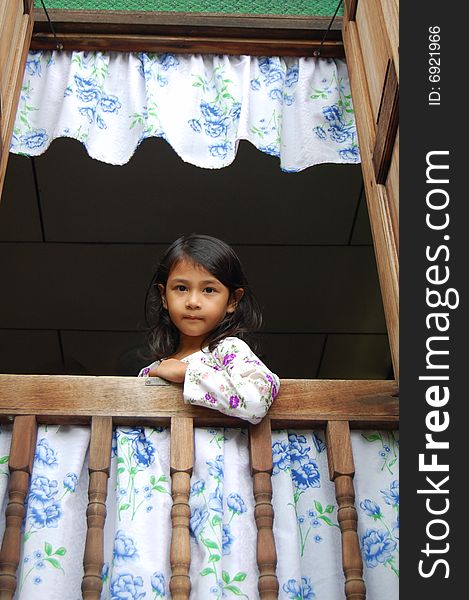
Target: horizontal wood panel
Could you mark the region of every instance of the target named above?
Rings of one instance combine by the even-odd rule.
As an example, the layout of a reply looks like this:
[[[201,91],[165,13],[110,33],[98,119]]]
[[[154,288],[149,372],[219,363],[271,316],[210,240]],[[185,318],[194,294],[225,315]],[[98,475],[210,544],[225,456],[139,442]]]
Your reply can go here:
[[[55,141],[45,154],[35,159],[43,211],[46,241],[115,242],[170,242],[178,237],[181,231],[200,231],[220,237],[230,243],[283,244],[347,244],[351,234],[362,181],[360,165],[318,165],[298,173],[282,173],[278,159],[263,153],[247,142],[241,141],[234,162],[228,167],[212,170],[199,168],[182,161],[165,140],[149,139],[142,142],[130,162],[123,166],[112,166],[89,158],[84,147],[78,141],[61,139]],[[25,157],[17,157],[17,162],[25,161],[24,170],[31,169]]]
[[[53,34],[43,33],[38,33],[32,38],[31,50],[55,50],[59,44],[59,50],[73,51],[132,52],[172,53],[190,54],[194,53],[211,54],[265,56],[315,56],[315,51],[320,48],[321,56],[339,58],[344,56],[342,42],[325,42],[322,46],[320,41],[313,42],[309,39],[301,40],[254,39],[246,38],[241,39],[222,37],[187,37],[120,35],[72,34],[59,34],[56,38]]]
[[[19,244],[1,243],[0,248],[0,276],[5,293],[0,296],[0,327],[11,328],[133,330],[145,328],[144,301],[156,264],[167,245],[43,244],[25,243]],[[238,246],[234,245],[264,311],[265,331],[308,333],[385,333],[385,327],[372,247]]]
[[[244,422],[212,410],[183,404],[180,385],[149,386],[146,379],[106,377],[38,376],[0,375],[0,415],[33,414],[40,416],[39,422],[75,422],[89,416],[113,416],[124,421],[141,422],[150,419],[157,422],[168,424],[170,419],[177,416],[194,418],[196,425],[222,425],[240,426]],[[324,423],[328,420],[350,420],[360,425],[377,423],[395,427],[398,421],[398,410],[397,387],[395,381],[338,381],[282,380],[279,395],[268,413],[274,426],[282,426],[287,422],[298,428]]]
[[[240,15],[216,15],[187,13],[139,12],[115,11],[109,12],[49,10],[59,42],[65,50],[80,50],[172,52],[299,56],[311,56],[322,40],[330,19],[326,17],[268,17]],[[55,49],[57,42],[51,32],[45,16],[38,13],[31,49]],[[322,56],[344,57],[340,31],[341,18],[337,18],[321,50]]]

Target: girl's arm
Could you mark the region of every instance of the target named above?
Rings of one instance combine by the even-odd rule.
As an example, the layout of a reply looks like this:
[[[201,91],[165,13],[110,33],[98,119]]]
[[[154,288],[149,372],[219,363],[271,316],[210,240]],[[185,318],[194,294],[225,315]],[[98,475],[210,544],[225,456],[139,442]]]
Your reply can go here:
[[[149,366],[142,369],[137,377],[159,377],[174,383],[182,383],[184,380],[187,367],[187,364],[179,360],[170,358],[162,361],[156,361]]]
[[[272,402],[278,394],[279,386],[279,378],[266,367],[252,351],[245,342],[237,338],[230,337],[220,342],[213,352],[202,352],[188,364],[184,382],[183,395],[186,402],[211,408],[228,415],[237,417],[256,424],[264,417]]]

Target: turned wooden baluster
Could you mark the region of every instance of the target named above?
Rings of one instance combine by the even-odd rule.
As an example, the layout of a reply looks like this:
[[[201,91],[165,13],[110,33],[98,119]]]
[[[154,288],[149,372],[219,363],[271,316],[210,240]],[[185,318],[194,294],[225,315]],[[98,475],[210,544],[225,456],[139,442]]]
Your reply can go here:
[[[276,574],[277,557],[273,532],[274,510],[271,502],[272,498],[272,489],[271,476],[273,468],[271,426],[270,419],[264,418],[260,424],[250,426],[250,456],[251,472],[253,479],[253,490],[255,501],[254,514],[258,531],[257,542],[257,560],[259,571],[258,591],[262,600],[272,600],[277,599],[279,586]]]
[[[11,444],[9,462],[10,479],[8,488],[9,500],[6,510],[6,523],[0,555],[0,600],[11,600],[15,592],[17,583],[16,573],[19,562],[21,537],[21,527],[25,512],[25,501],[28,491],[36,443],[37,427],[35,416],[17,416],[14,421]]]
[[[363,565],[357,532],[357,512],[354,504],[355,498],[353,479],[355,473],[349,427],[348,421],[329,421],[326,429],[327,451],[330,478],[335,484],[336,497],[338,505],[338,520],[342,536],[342,560],[345,577],[345,593],[347,600],[364,600],[366,596],[366,591],[363,579]]]
[[[191,584],[189,576],[190,560],[190,536],[189,532],[190,520],[190,508],[189,504],[190,484],[194,458],[193,423],[192,418],[174,417],[171,420],[171,435],[170,468],[172,483],[172,493],[173,503],[171,512],[172,528],[172,534],[170,552],[170,559],[172,574],[169,586],[172,600],[188,600],[191,589]]]
[[[99,600],[102,588],[102,581],[101,576],[104,559],[104,526],[107,512],[106,507],[107,487],[110,468],[112,439],[112,417],[92,417],[89,459],[89,484],[88,493],[89,501],[87,511],[87,531],[83,562],[84,568],[84,574],[82,582],[82,594],[84,600]]]

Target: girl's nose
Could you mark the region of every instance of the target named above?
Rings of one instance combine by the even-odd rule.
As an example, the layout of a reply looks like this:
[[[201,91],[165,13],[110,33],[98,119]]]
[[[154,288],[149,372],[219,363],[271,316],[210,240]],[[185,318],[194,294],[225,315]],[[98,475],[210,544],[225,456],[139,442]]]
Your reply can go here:
[[[201,303],[200,302],[200,296],[198,293],[194,292],[189,294],[188,295],[186,301],[186,306],[189,308],[200,308]]]

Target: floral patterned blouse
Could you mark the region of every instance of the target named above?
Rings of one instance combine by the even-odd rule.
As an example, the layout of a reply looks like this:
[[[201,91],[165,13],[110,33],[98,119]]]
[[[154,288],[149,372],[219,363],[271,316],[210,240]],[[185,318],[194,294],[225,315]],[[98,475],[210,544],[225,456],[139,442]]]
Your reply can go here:
[[[183,387],[183,397],[185,402],[218,410],[225,414],[243,419],[255,424],[262,420],[278,393],[280,384],[278,376],[269,370],[252,351],[244,341],[235,337],[227,337],[219,343],[212,353],[206,348],[186,357],[181,361],[188,364]],[[151,367],[158,365],[157,361],[140,371],[139,377],[148,377]]]

